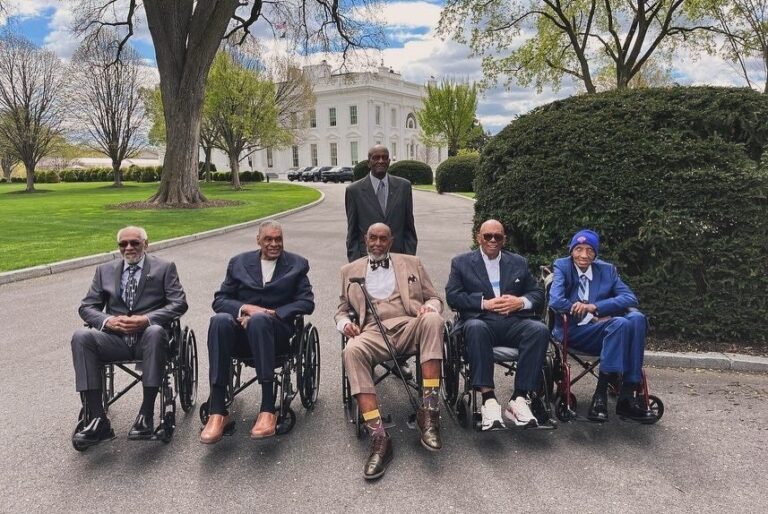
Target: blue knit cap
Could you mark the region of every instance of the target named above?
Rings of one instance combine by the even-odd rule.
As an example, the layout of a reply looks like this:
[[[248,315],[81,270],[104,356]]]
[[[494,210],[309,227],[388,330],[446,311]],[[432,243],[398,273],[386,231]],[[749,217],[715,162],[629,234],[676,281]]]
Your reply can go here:
[[[597,233],[588,229],[582,229],[574,235],[569,245],[569,254],[573,252],[573,248],[579,244],[586,244],[592,247],[596,255],[599,253],[599,237]]]

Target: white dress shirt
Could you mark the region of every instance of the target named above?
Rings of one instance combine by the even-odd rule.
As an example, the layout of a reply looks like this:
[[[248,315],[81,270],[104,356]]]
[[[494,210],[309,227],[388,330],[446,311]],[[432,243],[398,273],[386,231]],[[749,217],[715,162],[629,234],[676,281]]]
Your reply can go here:
[[[276,267],[277,260],[269,260],[261,259],[262,274],[263,280],[263,285],[265,285],[271,281]]]
[[[480,253],[483,259],[488,277],[493,289],[495,297],[501,297],[500,286],[500,265],[501,251],[494,260],[490,258],[480,249]],[[532,308],[532,303],[526,296],[521,297],[524,304],[523,309],[526,310]],[[481,310],[483,310],[482,304],[485,298],[481,298]]]

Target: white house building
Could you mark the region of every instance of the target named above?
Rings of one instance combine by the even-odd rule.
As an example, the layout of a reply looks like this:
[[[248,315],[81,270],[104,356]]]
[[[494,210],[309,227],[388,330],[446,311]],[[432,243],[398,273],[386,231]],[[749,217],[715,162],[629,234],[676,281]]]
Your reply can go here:
[[[309,126],[298,135],[294,145],[289,148],[260,150],[242,160],[241,170],[251,169],[283,175],[291,168],[310,166],[352,166],[367,158],[367,149],[376,144],[383,144],[389,148],[391,160],[415,159],[429,164],[433,169],[447,157],[447,148],[426,148],[419,140],[420,131],[415,114],[426,95],[426,86],[404,81],[400,74],[385,66],[378,67],[378,71],[332,74],[330,65],[324,62],[318,65],[307,66],[303,69],[311,79],[316,100],[315,107],[307,114]],[[214,151],[212,158],[218,170],[229,170],[228,160],[222,152]]]

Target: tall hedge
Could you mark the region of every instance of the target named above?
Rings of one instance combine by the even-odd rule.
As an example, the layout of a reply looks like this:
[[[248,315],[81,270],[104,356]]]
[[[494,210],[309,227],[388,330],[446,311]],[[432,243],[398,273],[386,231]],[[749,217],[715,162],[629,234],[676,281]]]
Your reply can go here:
[[[639,297],[642,310],[649,316],[652,328],[661,336],[738,341],[768,341],[768,218],[768,167],[765,156],[768,142],[768,97],[746,89],[704,88],[673,88],[628,91],[579,96],[542,106],[512,122],[489,143],[482,154],[474,184],[477,197],[475,225],[490,217],[501,219],[507,230],[509,247],[527,256],[535,268],[567,253],[567,241],[578,228],[589,227],[601,233],[600,257],[613,262]]]
[[[353,180],[356,181],[365,177],[369,173],[368,160],[364,160],[359,162],[354,166],[353,171]]]
[[[388,170],[390,174],[404,178],[408,180],[414,185],[429,185],[433,184],[433,173],[431,167],[423,162],[412,160],[401,160],[391,164]]]
[[[473,182],[477,165],[479,161],[479,155],[466,155],[460,156],[450,157],[441,163],[435,171],[435,182],[437,191],[441,193],[446,192],[473,192]]]

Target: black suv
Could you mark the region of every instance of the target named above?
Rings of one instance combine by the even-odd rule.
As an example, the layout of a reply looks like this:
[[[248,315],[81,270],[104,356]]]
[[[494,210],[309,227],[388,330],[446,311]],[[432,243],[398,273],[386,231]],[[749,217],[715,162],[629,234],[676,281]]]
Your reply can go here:
[[[322,172],[326,171],[331,169],[333,167],[327,166],[317,167],[312,168],[308,171],[304,172],[301,177],[302,181],[306,181],[319,182],[322,178]]]
[[[288,180],[291,181],[297,180],[302,180],[302,175],[304,171],[307,171],[312,169],[312,167],[303,167],[290,171],[287,175]]]
[[[353,183],[353,168],[344,166],[337,166],[329,169],[329,170],[322,172],[322,178],[321,176],[323,182],[329,182],[342,183],[348,181]]]

